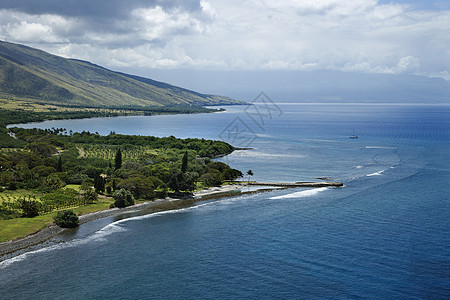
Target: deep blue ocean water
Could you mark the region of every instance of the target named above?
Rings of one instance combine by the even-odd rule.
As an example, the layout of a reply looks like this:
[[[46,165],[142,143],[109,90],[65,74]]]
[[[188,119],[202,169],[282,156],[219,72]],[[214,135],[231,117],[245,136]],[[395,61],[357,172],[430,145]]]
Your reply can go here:
[[[252,180],[269,181],[315,181],[318,176],[345,183],[345,188],[292,189],[226,198],[200,203],[189,208],[153,214],[138,213],[114,218],[107,218],[88,223],[57,238],[61,243],[48,243],[43,248],[0,262],[0,298],[23,299],[257,299],[450,299],[450,105],[318,104],[269,104],[263,105],[228,107],[226,113],[167,116],[103,118],[99,119],[56,121],[22,125],[26,127],[62,127],[75,131],[87,130],[104,134],[114,131],[118,133],[220,139],[251,150],[237,151],[221,160],[245,172],[250,169],[255,173]]]

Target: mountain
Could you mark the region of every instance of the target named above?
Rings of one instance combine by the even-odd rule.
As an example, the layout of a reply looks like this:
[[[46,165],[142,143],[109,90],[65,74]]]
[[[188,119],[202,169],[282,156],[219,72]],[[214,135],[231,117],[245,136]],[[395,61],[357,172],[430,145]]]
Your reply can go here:
[[[227,104],[238,104],[243,102],[226,97],[199,93],[165,83],[145,78],[112,71],[86,61],[65,58],[50,54],[43,51],[22,45],[5,42],[0,42],[0,99],[12,99],[27,100],[37,103],[45,103],[63,106],[108,107],[139,106],[153,106],[192,105],[197,106]]]
[[[147,76],[156,77],[162,80],[170,79],[173,84],[181,85],[190,89],[197,89],[204,86],[203,90],[207,93],[212,91],[250,102],[263,90],[273,101],[282,102],[336,102],[343,103],[347,102],[404,103],[450,103],[450,81],[440,78],[434,78],[409,74],[370,74],[334,71],[293,71],[271,70],[245,71],[211,71],[199,70],[195,71],[185,70],[170,71],[166,70],[146,70],[141,72]],[[140,70],[126,69],[127,72],[138,72]]]

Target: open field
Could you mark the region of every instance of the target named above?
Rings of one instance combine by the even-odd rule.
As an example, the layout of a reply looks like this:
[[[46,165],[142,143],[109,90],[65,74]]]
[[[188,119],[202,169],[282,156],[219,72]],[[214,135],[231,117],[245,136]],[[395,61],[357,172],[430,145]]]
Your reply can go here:
[[[126,114],[136,114],[136,111],[129,110],[123,109],[99,108],[87,108],[75,107],[60,105],[56,105],[42,102],[42,103],[35,102],[25,99],[0,99],[0,108],[7,110],[22,110],[36,112],[93,112],[113,113]]]
[[[8,220],[0,220],[0,243],[16,239],[27,236],[36,232],[46,227],[53,222],[53,219],[56,215],[57,211],[47,214],[42,215],[32,218],[16,218]],[[112,199],[108,198],[99,198],[97,202],[86,206],[71,208],[77,215],[82,215],[103,210],[108,209],[113,201]]]

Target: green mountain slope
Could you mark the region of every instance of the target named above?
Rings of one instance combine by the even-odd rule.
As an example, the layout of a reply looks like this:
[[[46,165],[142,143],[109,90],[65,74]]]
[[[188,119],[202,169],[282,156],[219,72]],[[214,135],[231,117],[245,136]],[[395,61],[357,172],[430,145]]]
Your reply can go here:
[[[85,61],[64,58],[22,45],[4,42],[0,42],[0,98],[30,100],[37,103],[45,103],[66,106],[112,107],[135,106],[208,105],[225,104],[237,104],[242,102],[227,97],[203,94],[149,79],[112,71]]]

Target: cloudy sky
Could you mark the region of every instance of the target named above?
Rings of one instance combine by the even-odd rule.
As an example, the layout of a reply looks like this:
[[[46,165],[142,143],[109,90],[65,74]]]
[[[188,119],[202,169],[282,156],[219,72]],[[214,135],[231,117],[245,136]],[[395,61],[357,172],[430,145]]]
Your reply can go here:
[[[0,39],[24,44],[67,57],[84,59],[115,70],[135,70],[141,74],[150,69],[239,70],[291,70],[308,71],[327,70],[366,73],[389,74],[416,74],[441,77],[450,80],[450,1],[445,0],[229,0],[22,0],[0,0]]]

